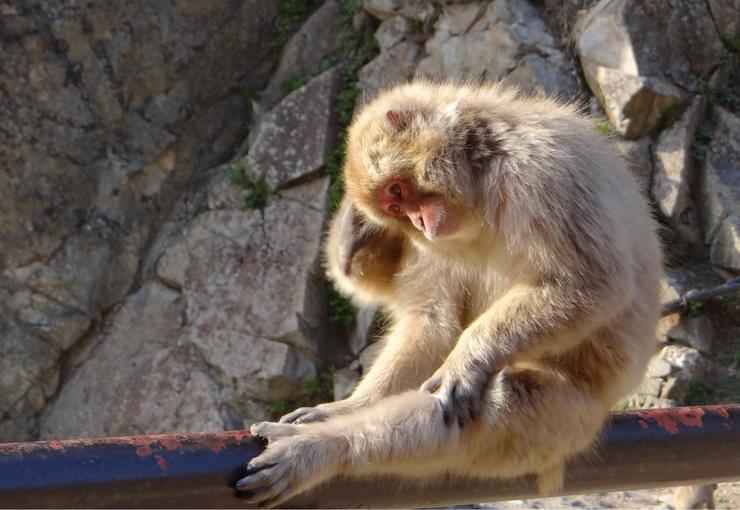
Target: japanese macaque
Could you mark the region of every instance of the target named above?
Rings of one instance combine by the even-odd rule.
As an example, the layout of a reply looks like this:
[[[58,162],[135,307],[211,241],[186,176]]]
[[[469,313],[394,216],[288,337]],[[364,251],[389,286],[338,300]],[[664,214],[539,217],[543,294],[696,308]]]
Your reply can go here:
[[[326,250],[328,273],[338,288],[360,304],[380,303],[393,317],[382,352],[349,399],[294,411],[275,423],[255,423],[251,433],[267,439],[267,449],[247,465],[247,474],[237,485],[249,502],[273,506],[338,474],[351,475],[396,474],[428,479],[444,473],[480,477],[512,477],[535,472],[543,494],[560,488],[564,462],[591,445],[614,404],[637,384],[655,347],[654,331],[659,312],[660,250],[647,204],[616,150],[575,107],[542,97],[527,97],[500,85],[465,85],[416,82],[388,90],[362,109],[350,127],[344,172],[347,194],[331,225]]]

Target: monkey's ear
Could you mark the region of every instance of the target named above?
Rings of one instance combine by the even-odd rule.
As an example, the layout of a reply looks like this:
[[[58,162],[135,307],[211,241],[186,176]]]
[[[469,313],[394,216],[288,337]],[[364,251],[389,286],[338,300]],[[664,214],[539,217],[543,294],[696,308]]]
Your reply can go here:
[[[386,117],[389,122],[391,127],[397,132],[403,131],[408,128],[415,118],[419,116],[420,111],[411,109],[413,110],[390,110],[386,112]]]

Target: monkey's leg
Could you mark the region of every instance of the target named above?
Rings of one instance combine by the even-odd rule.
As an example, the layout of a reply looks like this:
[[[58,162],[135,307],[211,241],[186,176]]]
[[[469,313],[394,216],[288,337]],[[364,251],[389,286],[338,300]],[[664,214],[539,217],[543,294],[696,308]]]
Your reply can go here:
[[[408,392],[387,398],[368,408],[318,424],[296,425],[262,423],[252,426],[252,433],[269,439],[267,451],[249,463],[248,476],[239,482],[238,489],[251,491],[249,501],[276,504],[339,473],[360,475],[390,473],[426,478],[447,473],[488,477],[510,477],[535,472],[552,471],[553,466],[561,466],[566,456],[587,448],[609,412],[605,406],[591,399],[559,374],[537,369],[506,368],[497,375],[485,396],[486,406],[479,419],[462,428],[455,422],[448,426],[443,419],[443,408],[438,397],[424,392]]]
[[[300,408],[280,418],[280,423],[306,423],[325,420],[374,403],[384,397],[411,389],[415,389],[438,368],[450,352],[461,329],[456,318],[450,313],[448,317],[407,316],[394,325],[384,340],[385,344],[382,350],[351,396],[346,399],[309,408]]]

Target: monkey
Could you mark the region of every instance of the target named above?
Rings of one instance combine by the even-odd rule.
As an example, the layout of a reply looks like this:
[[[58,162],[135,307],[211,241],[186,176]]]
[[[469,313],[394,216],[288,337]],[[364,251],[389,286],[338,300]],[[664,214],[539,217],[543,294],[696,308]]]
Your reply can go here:
[[[717,488],[717,484],[711,484],[695,486],[682,486],[674,489],[673,498],[674,506],[677,510],[702,508],[715,509],[714,493]]]
[[[528,95],[499,83],[475,84],[416,80],[385,91],[358,112],[349,128],[343,172],[346,196],[330,224],[325,250],[327,274],[339,290],[361,305],[380,304],[392,318],[379,356],[348,399],[287,413],[278,423],[264,422],[251,426],[252,434],[266,440],[266,450],[247,464],[246,475],[235,485],[247,502],[272,507],[337,475],[403,475],[427,481],[443,475],[507,478],[533,473],[544,495],[561,488],[565,462],[590,448],[616,402],[636,386],[654,349],[662,263],[655,225],[644,199],[619,153],[577,106],[539,95]]]

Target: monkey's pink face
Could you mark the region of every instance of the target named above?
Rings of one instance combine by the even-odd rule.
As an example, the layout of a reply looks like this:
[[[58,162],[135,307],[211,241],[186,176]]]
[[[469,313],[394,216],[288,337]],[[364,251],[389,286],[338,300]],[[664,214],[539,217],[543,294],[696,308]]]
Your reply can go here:
[[[452,235],[458,230],[459,224],[456,212],[448,205],[438,198],[420,193],[412,183],[400,178],[391,178],[383,184],[378,192],[378,207],[388,216],[402,220],[407,220],[430,241]]]

